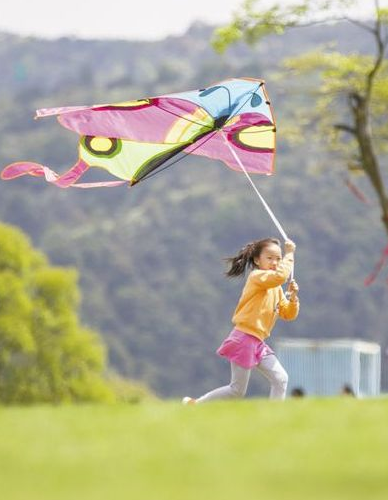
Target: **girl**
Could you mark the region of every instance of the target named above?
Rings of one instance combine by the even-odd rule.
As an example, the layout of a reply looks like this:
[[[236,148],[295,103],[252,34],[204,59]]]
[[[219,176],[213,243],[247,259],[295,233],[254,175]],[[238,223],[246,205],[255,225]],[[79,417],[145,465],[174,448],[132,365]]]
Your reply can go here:
[[[269,336],[278,316],[285,320],[295,320],[299,312],[298,285],[293,279],[290,283],[288,289],[290,295],[287,301],[281,286],[287,281],[292,269],[294,260],[295,244],[289,240],[285,241],[283,259],[280,243],[277,239],[268,238],[258,241],[254,241],[242,249],[235,257],[227,259],[230,267],[226,274],[229,277],[237,277],[244,274],[247,269],[252,269],[249,275],[232,319],[235,327],[216,352],[231,361],[231,381],[229,385],[214,390],[197,399],[186,397],[181,401],[185,404],[191,404],[207,402],[212,400],[230,398],[243,397],[246,392],[251,371],[254,366],[270,381],[270,399],[285,399],[288,376],[271,348],[263,341]]]

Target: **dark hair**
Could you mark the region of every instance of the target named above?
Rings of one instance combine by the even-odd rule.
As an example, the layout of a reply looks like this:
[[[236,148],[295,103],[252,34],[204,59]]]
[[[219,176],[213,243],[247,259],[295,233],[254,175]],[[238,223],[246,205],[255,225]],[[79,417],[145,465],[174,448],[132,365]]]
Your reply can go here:
[[[301,397],[305,396],[305,391],[300,387],[294,387],[291,392],[291,396],[296,397]]]
[[[230,267],[228,271],[225,273],[227,277],[237,277],[245,274],[247,268],[254,269],[256,266],[254,262],[255,258],[259,257],[263,249],[273,244],[277,244],[280,248],[281,245],[279,240],[274,238],[268,238],[260,240],[254,241],[248,244],[240,250],[238,254],[234,257],[224,259],[229,263]]]
[[[341,393],[344,395],[356,396],[355,395],[354,390],[353,390],[351,385],[348,384],[344,384],[346,385],[343,385]]]

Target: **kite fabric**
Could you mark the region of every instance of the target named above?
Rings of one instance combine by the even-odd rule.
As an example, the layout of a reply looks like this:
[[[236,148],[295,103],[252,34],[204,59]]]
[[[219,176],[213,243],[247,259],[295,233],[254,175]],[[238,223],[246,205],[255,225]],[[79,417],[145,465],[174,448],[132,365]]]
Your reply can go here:
[[[125,184],[132,186],[190,154],[198,155],[220,160],[233,170],[246,173],[272,174],[274,169],[275,145],[275,123],[272,110],[263,80],[248,78],[231,78],[202,89],[113,104],[51,108],[37,110],[36,119],[55,115],[61,125],[79,134],[79,156],[77,161],[66,173],[59,175],[48,167],[40,164],[26,161],[14,163],[5,167],[1,174],[2,180],[9,180],[25,175],[44,176],[47,181],[61,188],[76,187],[80,188],[114,186]],[[103,169],[119,180],[82,183],[77,182],[91,167]]]

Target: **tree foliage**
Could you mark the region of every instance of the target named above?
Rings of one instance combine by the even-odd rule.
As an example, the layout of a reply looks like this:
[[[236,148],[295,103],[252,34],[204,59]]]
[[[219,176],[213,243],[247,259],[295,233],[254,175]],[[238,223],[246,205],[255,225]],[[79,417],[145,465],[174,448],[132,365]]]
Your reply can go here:
[[[10,226],[1,224],[0,230],[0,400],[4,403],[63,402],[78,401],[110,401],[114,399],[113,393],[102,377],[105,362],[104,347],[95,332],[79,325],[76,312],[79,304],[79,292],[77,286],[77,273],[73,270],[50,266],[47,260],[42,253],[32,248],[29,241],[21,232]]]

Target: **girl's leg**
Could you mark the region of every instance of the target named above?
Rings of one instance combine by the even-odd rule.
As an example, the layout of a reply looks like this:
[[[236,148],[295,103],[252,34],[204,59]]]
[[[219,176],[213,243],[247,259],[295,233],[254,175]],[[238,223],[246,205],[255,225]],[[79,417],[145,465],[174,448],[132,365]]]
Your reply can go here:
[[[199,403],[206,402],[214,400],[221,399],[244,397],[246,392],[250,375],[251,369],[246,369],[232,362],[231,363],[231,383],[227,386],[221,387],[214,390],[197,399],[196,402]]]
[[[287,373],[275,355],[271,354],[264,357],[257,367],[257,368],[269,381],[271,386],[270,393],[270,399],[285,399],[286,395],[286,391],[288,382],[288,375]]]

